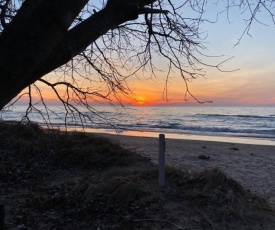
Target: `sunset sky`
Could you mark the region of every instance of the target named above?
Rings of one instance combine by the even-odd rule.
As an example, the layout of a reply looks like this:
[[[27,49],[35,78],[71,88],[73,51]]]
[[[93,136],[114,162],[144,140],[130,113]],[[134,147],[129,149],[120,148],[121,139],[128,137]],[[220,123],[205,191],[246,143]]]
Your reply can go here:
[[[239,14],[233,14],[230,19],[231,23],[229,23],[225,15],[221,15],[218,23],[206,26],[208,33],[208,37],[205,44],[209,50],[208,55],[225,55],[225,59],[231,57],[235,57],[222,65],[224,70],[237,70],[232,72],[220,72],[214,69],[207,68],[206,78],[199,78],[188,84],[191,91],[200,101],[213,101],[212,105],[275,105],[275,45],[274,41],[275,33],[275,26],[270,23],[270,19],[267,14],[266,17],[261,17],[263,21],[269,23],[270,27],[255,22],[252,27],[250,32],[251,36],[246,34],[237,46],[234,46],[237,42],[246,26],[245,22],[239,16]],[[136,94],[143,96],[150,105],[150,99],[154,98],[154,103],[164,103],[162,96],[164,83],[161,79],[154,82],[135,81]],[[185,86],[180,76],[170,81],[168,94],[169,104],[178,103],[184,101]],[[194,101],[189,96],[189,102]]]
[[[212,55],[224,55],[219,61],[232,57],[229,61],[223,64],[223,70],[227,70],[232,72],[222,72],[210,68],[206,68],[206,77],[197,79],[189,83],[190,90],[199,101],[213,101],[212,105],[275,105],[275,45],[274,41],[275,35],[275,27],[272,23],[268,14],[258,15],[262,22],[269,24],[268,26],[254,22],[249,35],[245,34],[240,42],[236,47],[235,45],[245,29],[246,25],[239,12],[235,11],[230,13],[230,24],[225,14],[219,15],[219,21],[214,24],[208,24],[201,28],[208,33],[208,37],[204,42],[208,50],[205,54]],[[158,78],[151,80],[137,79],[133,78],[128,81],[129,85],[133,90],[136,100],[124,100],[135,105],[155,105],[162,104],[167,105],[182,104],[186,105],[196,102],[188,95],[188,102],[184,101],[185,89],[185,85],[181,77],[176,75],[168,83],[168,103],[165,99],[163,92],[165,84],[165,78],[160,75]],[[210,19],[213,12],[212,20],[215,20],[216,13],[209,10]],[[204,61],[214,64],[216,60],[207,59]],[[54,99],[49,93],[49,98]]]

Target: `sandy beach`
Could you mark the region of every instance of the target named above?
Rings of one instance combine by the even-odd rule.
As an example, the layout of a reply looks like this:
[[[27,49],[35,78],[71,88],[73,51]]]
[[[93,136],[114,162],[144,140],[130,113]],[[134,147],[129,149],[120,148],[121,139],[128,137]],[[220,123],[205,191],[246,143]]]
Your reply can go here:
[[[0,123],[0,187],[0,228],[15,229],[94,229],[108,230],[129,229],[169,229],[240,230],[247,229],[256,230],[260,229],[275,230],[274,201],[272,197],[274,190],[274,183],[270,175],[274,175],[273,153],[275,147],[234,144],[228,143],[167,139],[167,165],[177,166],[166,168],[166,186],[161,188],[158,184],[158,174],[157,165],[151,162],[146,156],[156,163],[158,158],[158,138],[137,137],[97,134],[108,138],[101,138],[97,136],[80,133],[71,133],[67,134],[55,132],[45,132],[37,126],[30,126]],[[264,197],[268,197],[273,206],[254,193]],[[252,190],[254,194],[244,189],[235,180],[239,181],[246,189]],[[199,159],[200,154],[210,159]],[[199,173],[194,172],[204,168],[209,168]],[[124,148],[134,150],[129,151]]]
[[[229,176],[241,183],[245,188],[269,200],[273,207],[275,207],[275,152],[275,146],[244,144],[205,141],[201,141],[177,139],[170,139],[166,138],[166,164],[177,167],[184,170],[197,171],[206,168],[218,168],[225,172]],[[141,155],[149,158],[156,163],[158,162],[158,138],[129,136],[105,134],[97,134],[105,136],[112,140],[116,141],[126,148],[135,151]],[[200,159],[198,156],[201,154],[211,157],[207,160]]]

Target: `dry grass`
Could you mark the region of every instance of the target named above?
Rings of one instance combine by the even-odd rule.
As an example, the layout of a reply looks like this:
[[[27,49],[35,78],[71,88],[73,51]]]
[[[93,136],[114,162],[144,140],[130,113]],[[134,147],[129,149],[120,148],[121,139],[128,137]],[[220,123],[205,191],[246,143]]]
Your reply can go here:
[[[7,216],[6,221],[7,229],[15,229],[19,227],[23,229],[183,229],[235,229],[239,230],[248,229],[275,229],[275,219],[273,211],[265,200],[247,191],[238,183],[217,169],[207,169],[197,174],[191,174],[186,171],[170,167],[166,168],[167,186],[161,190],[157,185],[157,167],[148,160],[124,149],[120,146],[108,140],[91,135],[86,135],[79,133],[66,135],[59,132],[45,132],[37,126],[25,126],[14,123],[0,123],[0,179],[1,192],[0,203],[5,204]]]

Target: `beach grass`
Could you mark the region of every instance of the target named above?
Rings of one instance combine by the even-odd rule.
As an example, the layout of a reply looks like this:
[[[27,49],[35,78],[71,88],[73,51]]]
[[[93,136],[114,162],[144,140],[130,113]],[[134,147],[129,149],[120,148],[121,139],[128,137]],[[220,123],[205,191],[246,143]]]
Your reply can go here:
[[[239,230],[248,229],[275,229],[275,217],[273,209],[265,199],[256,195],[245,189],[237,182],[218,169],[210,168],[196,173],[183,169],[167,166],[166,171],[166,185],[163,189],[158,187],[158,167],[148,159],[124,148],[120,145],[107,139],[93,134],[75,133],[68,133],[50,130],[44,130],[37,126],[22,125],[14,122],[1,122],[0,127],[0,184],[1,189],[0,204],[5,205],[6,215],[6,229],[151,229],[235,229]]]

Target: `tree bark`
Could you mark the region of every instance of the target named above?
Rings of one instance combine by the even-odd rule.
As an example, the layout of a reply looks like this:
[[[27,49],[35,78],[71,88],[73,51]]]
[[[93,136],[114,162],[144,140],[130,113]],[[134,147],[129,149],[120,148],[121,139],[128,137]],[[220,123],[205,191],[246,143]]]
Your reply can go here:
[[[72,29],[68,29],[83,7],[87,4],[88,0],[26,0],[16,16],[0,36],[0,110],[18,94],[25,88],[49,72],[66,63],[82,51],[99,37],[104,34],[109,30],[127,21],[138,18],[138,7],[132,5],[123,7],[120,1],[119,7],[111,5],[96,13],[89,18]],[[127,0],[126,2],[132,2]]]

